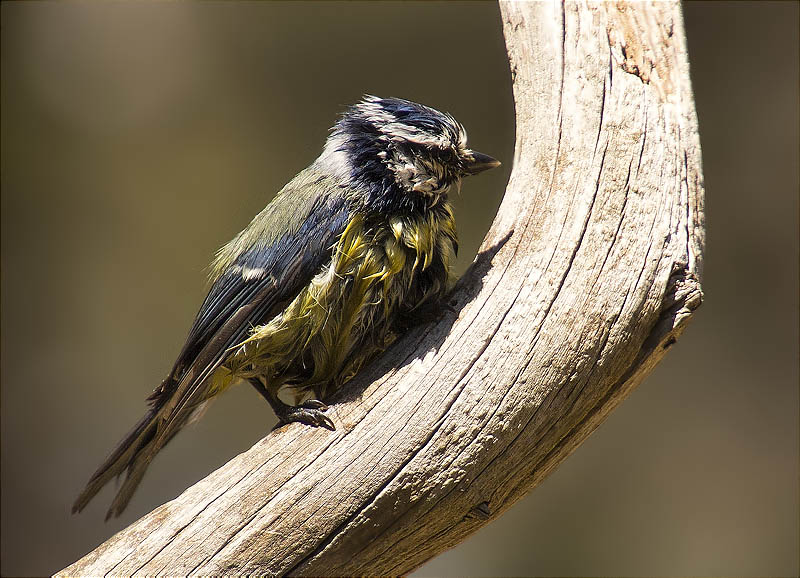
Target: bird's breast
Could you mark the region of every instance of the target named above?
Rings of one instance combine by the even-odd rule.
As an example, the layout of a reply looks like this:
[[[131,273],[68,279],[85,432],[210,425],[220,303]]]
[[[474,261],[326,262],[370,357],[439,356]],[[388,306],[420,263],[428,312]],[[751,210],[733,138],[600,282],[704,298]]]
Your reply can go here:
[[[331,259],[280,315],[255,328],[240,352],[236,373],[259,375],[276,385],[290,383],[300,390],[316,389],[316,394],[324,398],[330,387],[349,380],[367,360],[394,340],[396,320],[423,303],[441,298],[447,289],[451,261],[455,254],[455,230],[452,213],[444,203],[438,211],[417,215],[399,215],[385,216],[354,213],[332,249]]]

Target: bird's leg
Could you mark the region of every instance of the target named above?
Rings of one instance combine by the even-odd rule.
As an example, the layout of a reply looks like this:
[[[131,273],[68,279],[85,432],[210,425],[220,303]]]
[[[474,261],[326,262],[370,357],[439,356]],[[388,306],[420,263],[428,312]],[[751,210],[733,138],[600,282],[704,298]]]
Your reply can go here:
[[[271,393],[257,377],[248,380],[253,386],[268,402],[279,419],[276,428],[289,423],[297,422],[316,427],[323,427],[330,430],[335,430],[335,424],[323,412],[328,409],[327,405],[317,399],[310,399],[297,406],[290,406],[281,401],[276,394]]]

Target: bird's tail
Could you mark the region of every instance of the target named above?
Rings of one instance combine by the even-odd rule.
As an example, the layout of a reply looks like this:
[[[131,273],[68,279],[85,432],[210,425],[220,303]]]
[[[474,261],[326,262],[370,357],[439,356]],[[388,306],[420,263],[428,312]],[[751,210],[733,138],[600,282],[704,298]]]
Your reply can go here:
[[[72,509],[73,513],[80,512],[99,491],[113,478],[127,471],[126,476],[115,497],[108,511],[105,519],[118,516],[126,507],[154,456],[169,440],[157,435],[162,411],[161,404],[155,404],[121,441],[109,456],[91,477],[85,488],[74,502]]]
[[[126,507],[154,457],[182,428],[199,417],[208,405],[210,399],[234,381],[229,372],[222,374],[217,382],[210,378],[221,362],[222,354],[215,350],[206,353],[207,346],[196,358],[190,367],[185,369],[178,362],[169,377],[147,398],[151,405],[149,410],[119,444],[92,476],[72,507],[72,513],[80,512],[99,491],[113,478],[126,474],[124,479],[106,515],[106,519],[119,516]],[[180,371],[182,377],[176,380],[173,376]]]

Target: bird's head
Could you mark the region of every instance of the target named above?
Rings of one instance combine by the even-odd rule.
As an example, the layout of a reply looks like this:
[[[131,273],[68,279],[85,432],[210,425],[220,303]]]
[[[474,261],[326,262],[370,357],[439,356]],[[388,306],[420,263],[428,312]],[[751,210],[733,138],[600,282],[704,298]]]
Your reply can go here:
[[[363,189],[369,201],[379,203],[390,200],[423,201],[429,205],[433,204],[464,177],[498,166],[500,162],[487,155],[473,151],[467,147],[467,138],[465,128],[449,114],[403,99],[367,96],[347,110],[333,128],[321,158],[328,166]]]

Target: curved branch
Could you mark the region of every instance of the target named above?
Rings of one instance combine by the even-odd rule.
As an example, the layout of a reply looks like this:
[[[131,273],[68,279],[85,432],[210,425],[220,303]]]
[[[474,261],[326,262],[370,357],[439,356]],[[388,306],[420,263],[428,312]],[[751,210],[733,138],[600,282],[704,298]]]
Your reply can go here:
[[[578,445],[662,358],[702,299],[699,283],[703,246],[703,190],[697,129],[679,4],[500,3],[513,80],[517,117],[517,140],[513,172],[501,208],[475,262],[452,294],[453,311],[438,323],[413,330],[350,384],[330,412],[339,429],[335,432],[292,425],[271,434],[172,501],[151,512],[63,571],[62,575],[136,574],[397,575],[407,573],[478,529],[530,491]]]

